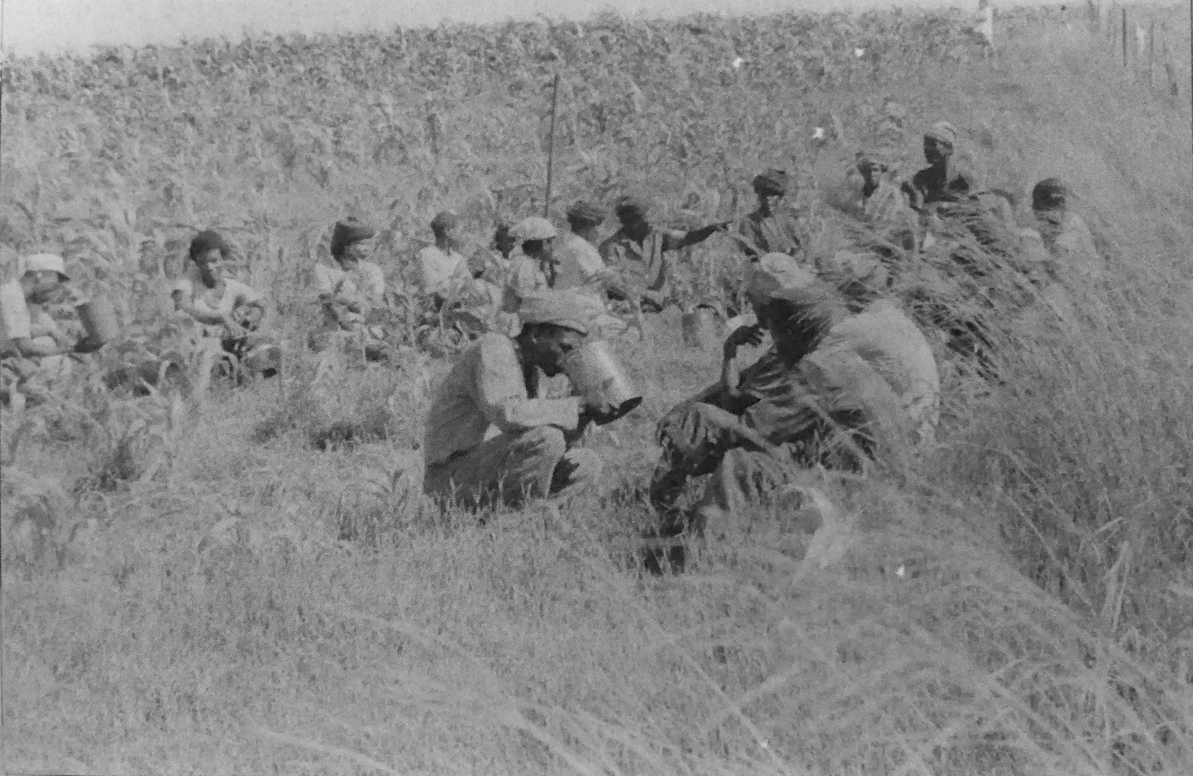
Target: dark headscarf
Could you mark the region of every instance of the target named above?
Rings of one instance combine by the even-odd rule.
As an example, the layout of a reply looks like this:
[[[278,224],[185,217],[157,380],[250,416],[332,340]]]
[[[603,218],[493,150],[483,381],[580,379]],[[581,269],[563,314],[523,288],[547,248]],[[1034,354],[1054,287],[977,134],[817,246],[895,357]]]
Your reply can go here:
[[[648,213],[650,208],[649,202],[643,197],[636,195],[625,195],[619,199],[615,205],[615,213],[620,221],[624,221],[628,219],[644,219]]]
[[[752,183],[755,192],[763,196],[784,196],[788,191],[789,175],[783,170],[771,168],[756,176]]]
[[[1065,206],[1071,193],[1070,189],[1064,182],[1057,178],[1047,178],[1037,183],[1032,189],[1032,208],[1036,210],[1046,210]]]
[[[448,230],[457,225],[459,221],[458,215],[453,210],[445,210],[438,213],[431,222],[431,229],[437,235],[443,234]]]
[[[372,238],[375,234],[375,229],[352,217],[336,223],[331,239],[330,252],[334,258],[339,259],[347,247],[354,243]]]
[[[224,259],[227,259],[231,251],[231,247],[219,233],[213,230],[204,230],[196,235],[192,240],[189,250],[189,256],[192,261],[213,249],[218,249]]]
[[[599,225],[607,218],[607,212],[598,205],[584,200],[576,200],[567,211],[567,218],[570,224],[580,228]]]

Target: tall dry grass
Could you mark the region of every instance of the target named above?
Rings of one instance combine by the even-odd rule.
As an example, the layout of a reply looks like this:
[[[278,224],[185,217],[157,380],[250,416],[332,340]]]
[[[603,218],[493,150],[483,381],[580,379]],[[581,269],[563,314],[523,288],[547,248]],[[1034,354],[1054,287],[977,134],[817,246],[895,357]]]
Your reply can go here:
[[[1193,584],[1189,565],[1192,312],[1187,291],[1193,238],[1188,109],[1144,94],[1083,36],[1025,31],[996,62],[925,65],[840,91],[796,95],[780,82],[759,77],[722,92],[693,78],[689,93],[705,105],[673,119],[688,122],[687,162],[665,148],[649,101],[672,99],[647,84],[642,112],[624,116],[619,140],[568,151],[566,195],[599,188],[603,176],[655,185],[662,199],[696,194],[698,216],[746,206],[708,193],[741,189],[754,167],[778,161],[803,170],[831,169],[853,149],[808,147],[804,126],[833,111],[854,143],[869,140],[868,115],[892,95],[924,124],[945,116],[963,128],[987,179],[1021,194],[1048,174],[1070,179],[1112,262],[1109,281],[1078,296],[1088,317],[1078,338],[1021,331],[996,392],[949,378],[950,430],[902,484],[817,476],[819,484],[851,517],[846,560],[825,570],[780,552],[776,515],[760,514],[750,533],[697,552],[684,576],[641,577],[626,542],[645,515],[630,497],[653,465],[652,425],[671,403],[715,376],[716,352],[684,350],[676,329],[660,324],[622,354],[651,394],[640,411],[593,441],[609,463],[612,490],[561,512],[540,508],[492,514],[483,526],[465,514],[438,515],[416,501],[419,395],[403,395],[400,372],[336,372],[314,388],[315,361],[306,359],[279,380],[234,393],[217,385],[208,400],[175,413],[160,474],[101,493],[89,489],[25,497],[78,529],[44,539],[62,552],[17,554],[27,536],[9,540],[16,502],[5,492],[4,711],[6,769],[30,772],[1037,774],[1188,773],[1193,767]],[[265,145],[259,168],[220,149],[222,127],[196,132],[178,159],[177,202],[130,174],[110,181],[110,200],[135,211],[137,223],[90,214],[113,239],[170,241],[159,219],[233,224],[251,259],[252,280],[280,298],[288,336],[298,337],[307,289],[302,277],[332,216],[349,206],[385,216],[387,245],[406,250],[420,220],[446,199],[478,203],[509,168],[532,180],[510,138],[533,136],[533,99],[507,97],[480,123],[474,105],[437,107],[449,134],[429,167],[311,156],[330,165],[323,185],[302,170],[276,169]],[[140,143],[147,173],[173,141],[145,133],[107,136],[77,105],[47,102],[26,106],[3,162],[21,173],[12,188],[51,214],[61,187],[49,172],[75,169],[51,155],[47,121],[71,128],[97,177]],[[21,444],[15,469],[80,481],[99,445],[85,430],[49,431]],[[310,446],[312,425],[385,405],[394,431],[378,443],[324,452]],[[232,74],[191,110],[200,114],[227,98],[250,124],[249,89]],[[362,520],[355,542],[337,542],[345,511]],[[903,152],[908,165],[918,154],[913,131]],[[820,180],[803,173],[807,204]],[[252,436],[281,412],[267,439]],[[413,185],[391,178],[415,168]]]

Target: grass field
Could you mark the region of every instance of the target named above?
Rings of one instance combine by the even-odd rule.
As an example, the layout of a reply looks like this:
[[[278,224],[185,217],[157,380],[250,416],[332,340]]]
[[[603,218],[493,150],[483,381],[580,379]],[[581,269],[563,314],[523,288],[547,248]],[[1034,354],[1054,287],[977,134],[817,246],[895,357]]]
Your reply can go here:
[[[715,378],[719,347],[686,348],[673,317],[650,322],[642,339],[617,345],[648,397],[639,411],[589,441],[604,453],[611,476],[602,491],[564,513],[538,507],[476,519],[431,512],[416,497],[426,378],[444,366],[412,355],[400,369],[354,372],[301,353],[284,376],[237,392],[217,385],[203,400],[86,398],[26,423],[4,410],[3,739],[6,773],[931,774],[1185,774],[1193,772],[1193,155],[1187,89],[1176,100],[1122,69],[1082,24],[1020,16],[999,59],[976,60],[951,44],[951,21],[879,15],[858,23],[800,17],[648,23],[603,17],[592,24],[408,31],[396,36],[194,44],[122,60],[13,62],[5,92],[0,223],[6,259],[44,243],[63,249],[85,285],[111,291],[132,334],[148,338],[191,229],[215,225],[238,239],[246,277],[279,300],[283,332],[294,343],[310,315],[309,270],[336,218],[354,213],[379,222],[393,280],[441,206],[460,207],[474,228],[541,207],[548,76],[562,71],[557,201],[648,185],[673,223],[744,214],[750,177],[762,165],[797,170],[805,210],[834,188],[855,146],[872,141],[884,98],[899,100],[911,117],[902,166],[913,169],[921,127],[946,117],[960,128],[986,182],[1021,193],[1048,174],[1070,180],[1111,264],[1111,280],[1079,297],[1088,316],[1079,337],[1027,332],[1007,363],[1007,384],[992,393],[946,368],[945,424],[938,443],[898,482],[810,475],[850,517],[849,547],[841,562],[822,568],[785,552],[775,515],[761,515],[749,534],[699,552],[685,575],[643,576],[628,557],[644,514],[633,498],[654,464],[653,424],[673,402]],[[360,417],[381,418],[385,440],[319,451],[311,432]],[[836,116],[844,139],[820,146],[809,139]],[[336,541],[347,521],[358,540]]]

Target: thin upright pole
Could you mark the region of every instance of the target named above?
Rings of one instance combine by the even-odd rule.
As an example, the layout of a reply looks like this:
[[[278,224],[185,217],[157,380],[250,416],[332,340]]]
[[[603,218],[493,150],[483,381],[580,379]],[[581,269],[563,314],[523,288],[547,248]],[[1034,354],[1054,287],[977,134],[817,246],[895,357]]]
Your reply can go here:
[[[1122,21],[1121,30],[1123,61],[1124,68],[1128,66],[1128,48],[1127,25],[1127,10],[1123,6],[1121,14]]]
[[[1155,20],[1154,17],[1150,21],[1148,37],[1148,80],[1149,88],[1153,87],[1154,62],[1155,48]]]
[[[551,199],[551,194],[553,178],[553,157],[558,95],[560,77],[557,72],[554,77],[548,145],[548,158],[546,187],[543,216],[548,219]]]

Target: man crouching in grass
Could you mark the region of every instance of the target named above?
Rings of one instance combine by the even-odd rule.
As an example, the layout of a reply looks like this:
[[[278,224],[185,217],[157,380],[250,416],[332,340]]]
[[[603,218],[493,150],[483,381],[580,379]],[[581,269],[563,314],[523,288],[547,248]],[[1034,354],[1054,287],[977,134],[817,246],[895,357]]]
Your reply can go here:
[[[561,373],[567,357],[583,344],[593,322],[603,309],[596,299],[573,291],[542,291],[526,296],[519,306],[520,331],[513,337],[491,331],[481,337],[458,357],[442,383],[435,389],[427,422],[424,446],[425,465],[424,492],[442,503],[453,501],[473,510],[500,502],[517,508],[532,499],[570,497],[596,482],[602,471],[601,459],[592,451],[572,447],[590,422],[602,423],[612,419],[606,408],[587,408],[577,396],[556,399],[538,398],[539,373],[551,378]],[[486,439],[490,427],[495,427],[499,433]]]
[[[664,451],[651,484],[651,501],[663,519],[662,536],[676,536],[686,529],[712,540],[723,536],[749,505],[766,504],[774,492],[798,480],[800,469],[817,466],[864,472],[875,459],[894,464],[918,441],[932,438],[938,412],[939,378],[932,351],[918,328],[892,301],[880,299],[858,313],[849,313],[838,291],[784,254],[770,253],[751,264],[748,294],[760,324],[736,330],[726,341],[722,381],[674,408],[660,422],[658,432]],[[738,376],[731,367],[739,346],[760,344],[763,330],[770,332],[774,347]],[[688,478],[713,474],[697,506],[688,514],[675,508]]]

